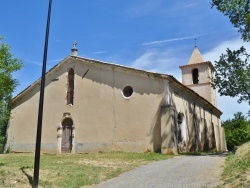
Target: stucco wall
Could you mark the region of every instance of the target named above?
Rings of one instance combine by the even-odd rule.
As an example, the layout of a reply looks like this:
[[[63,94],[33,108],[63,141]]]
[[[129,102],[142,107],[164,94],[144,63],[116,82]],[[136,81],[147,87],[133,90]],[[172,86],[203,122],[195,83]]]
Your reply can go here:
[[[103,67],[97,66],[94,64],[74,61],[66,63],[47,77],[46,81],[42,138],[42,151],[47,152],[58,152],[58,128],[65,117],[64,114],[67,113],[73,121],[75,129],[74,140],[74,152],[104,151],[111,150],[138,151],[146,151],[151,139],[150,135],[157,123],[155,119],[158,115],[162,100],[164,88],[164,83],[161,79],[151,76],[134,74],[107,66]],[[34,151],[34,147],[36,134],[37,116],[38,110],[39,87],[37,86],[23,98],[17,101],[13,104],[12,117],[8,132],[8,145],[15,151]],[[75,71],[74,105],[66,105],[67,79],[67,71],[72,67]],[[132,86],[135,91],[130,99],[125,99],[122,94],[122,89],[128,85]]]
[[[61,143],[62,123],[65,118],[72,118],[74,130],[73,128],[72,152],[81,153],[116,150],[121,151],[133,151],[137,152],[152,151],[156,151],[164,153],[175,153],[179,151],[203,150],[207,142],[209,149],[213,149],[213,140],[216,140],[217,151],[223,148],[223,130],[220,132],[220,119],[219,115],[214,113],[211,107],[207,106],[206,102],[191,92],[188,92],[185,87],[178,87],[166,78],[140,71],[122,68],[118,66],[111,66],[107,64],[102,64],[94,63],[90,60],[68,58],[61,64],[48,73],[46,79],[44,106],[43,128],[42,133],[42,152],[61,153]],[[8,134],[7,147],[10,146],[14,152],[34,152],[35,147],[37,120],[39,93],[39,83],[28,89],[21,95],[12,102],[12,117],[8,129]],[[74,105],[67,105],[66,97],[67,89],[67,73],[72,67],[75,73],[74,86]],[[134,92],[130,98],[125,98],[122,91],[127,86],[131,86]],[[177,124],[177,118],[179,113],[183,113],[183,120],[181,124]],[[175,132],[180,129],[180,136]],[[214,133],[212,135],[212,129],[216,129]],[[181,137],[181,143],[177,140]]]
[[[180,69],[182,69],[182,83],[185,85],[189,85],[193,84],[192,72],[194,69],[198,69],[199,75],[199,83],[206,83],[210,81],[211,77],[211,70],[209,66],[205,63],[203,64],[194,64],[186,66],[184,66]]]
[[[176,114],[180,113],[184,115],[183,117],[184,119],[181,125],[182,132],[184,128],[184,133],[182,133],[182,139],[184,146],[180,144],[179,145],[184,148],[184,151],[202,151],[208,149],[215,149],[219,151],[225,151],[225,136],[224,129],[221,127],[220,114],[216,112],[210,107],[201,102],[194,96],[188,94],[186,90],[181,89],[172,84],[170,84],[169,94],[171,99],[169,105],[172,105],[176,110]]]
[[[213,96],[214,95],[214,91],[211,88],[211,83],[206,83],[208,84],[194,84],[187,86],[196,92],[200,94],[199,95],[203,96],[204,98],[214,105],[216,105],[216,102]]]
[[[215,91],[211,86],[212,71],[209,65],[209,63],[205,62],[203,63],[195,64],[184,66],[181,67],[182,71],[182,83],[192,89],[211,103],[215,106],[217,106],[216,92]],[[199,80],[198,84],[193,84],[193,81],[192,72],[194,69],[198,69],[199,75],[198,80],[199,78]]]

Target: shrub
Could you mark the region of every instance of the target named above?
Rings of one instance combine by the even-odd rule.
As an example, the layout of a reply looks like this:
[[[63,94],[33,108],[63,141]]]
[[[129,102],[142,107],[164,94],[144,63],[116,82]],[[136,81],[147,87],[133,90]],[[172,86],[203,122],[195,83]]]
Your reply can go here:
[[[225,133],[226,137],[227,147],[229,150],[233,150],[235,146],[238,146],[247,142],[250,141],[250,121],[240,112],[236,112],[238,113],[234,114],[234,118],[232,119],[227,120],[223,122],[222,121],[222,125],[225,129]]]

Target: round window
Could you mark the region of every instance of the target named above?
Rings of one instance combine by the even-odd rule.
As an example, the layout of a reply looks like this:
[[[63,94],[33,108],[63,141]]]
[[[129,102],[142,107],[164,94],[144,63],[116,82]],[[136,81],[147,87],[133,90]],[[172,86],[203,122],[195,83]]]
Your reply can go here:
[[[131,86],[127,86],[123,89],[123,93],[124,97],[128,98],[132,96],[131,95],[133,94],[133,88]]]

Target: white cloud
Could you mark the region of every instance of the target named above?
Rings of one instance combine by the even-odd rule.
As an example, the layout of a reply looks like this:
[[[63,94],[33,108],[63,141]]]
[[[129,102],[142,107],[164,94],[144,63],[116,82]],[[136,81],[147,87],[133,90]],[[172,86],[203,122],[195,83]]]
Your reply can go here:
[[[186,12],[189,11],[197,10],[197,6],[198,8],[201,3],[205,3],[201,0],[198,3],[197,0],[187,0],[184,2],[173,2],[161,0],[144,0],[142,4],[142,2],[138,3],[136,3],[130,8],[126,11],[126,13],[133,17],[139,17],[147,15],[152,13],[157,14],[172,15],[176,14],[180,14],[186,11]],[[179,11],[181,10],[182,12]]]
[[[183,5],[183,8],[189,8],[194,7],[200,5],[196,2],[190,2],[188,3]]]
[[[194,39],[199,36],[201,35],[196,35],[194,36],[183,37],[177,38],[168,39],[166,40],[156,41],[144,43],[141,45],[155,45],[165,43],[176,41],[186,40],[189,39],[193,38]]]
[[[93,54],[103,54],[108,52],[106,51],[98,51],[96,52],[91,53]]]
[[[144,53],[131,63],[130,66],[133,67],[141,69],[146,70],[153,72],[162,73],[172,75],[179,80],[181,80],[181,71],[178,66],[182,60],[177,57],[173,56],[174,53],[170,50],[166,49],[164,50],[160,50],[152,49],[150,50],[149,50]]]
[[[199,2],[196,1],[198,0],[192,1],[194,0],[189,1],[189,0],[184,1],[186,2],[180,1],[181,2],[176,1],[173,5],[170,10],[173,14],[174,11],[176,14],[176,11],[181,11],[179,10],[184,11],[191,11],[191,9],[194,10],[198,8],[199,8],[200,4],[201,3],[205,3],[201,1]],[[187,10],[185,10],[185,9],[189,9]],[[184,9],[184,10],[181,10],[183,9]]]
[[[161,4],[165,1],[161,0],[157,0],[151,1],[153,0],[146,0],[148,1],[144,1],[144,3],[136,4],[134,6],[127,10],[127,12],[130,16],[134,17],[138,17],[143,16],[156,11],[161,7]]]
[[[204,59],[208,61],[215,62],[213,61],[218,61],[222,53],[225,53],[227,48],[230,48],[232,50],[237,50],[242,46],[244,46],[248,52],[249,50],[250,52],[250,43],[246,43],[241,40],[242,39],[237,38],[229,41],[224,41],[215,47],[204,54],[203,55],[203,59]]]
[[[239,103],[237,101],[238,98],[234,98],[226,96],[220,96],[217,92],[217,100],[218,104],[217,104],[219,109],[223,112],[223,114],[221,118],[224,121],[230,118],[231,119],[233,118],[233,114],[237,113],[238,112],[243,112],[244,115],[246,115],[249,109],[249,105],[245,102]]]
[[[64,59],[62,59],[62,57],[61,59],[49,60],[48,63],[58,62]]]
[[[30,59],[25,59],[24,62],[36,65],[41,66],[42,66],[42,62],[35,61]],[[58,62],[62,60],[62,58],[60,59],[56,59],[47,61],[47,63],[51,63]]]
[[[40,62],[29,59],[25,59],[24,62],[25,62],[36,65],[41,66],[42,66],[42,63]]]
[[[234,30],[236,29],[226,29],[218,31],[217,31],[205,33],[202,33],[190,36],[180,37],[174,38],[163,40],[148,42],[141,44],[144,45],[158,45],[170,42],[179,41],[181,41],[191,39],[196,39],[202,36],[204,37],[205,36],[213,34],[213,35],[224,32],[229,32]],[[228,45],[227,43],[226,45]]]
[[[171,52],[167,50],[162,51],[160,50],[153,49],[147,51],[135,60],[131,65],[132,66],[137,68],[146,69],[157,69],[162,70],[163,66],[167,68],[167,67],[171,66],[170,63],[177,60],[174,59],[176,58],[171,57]]]

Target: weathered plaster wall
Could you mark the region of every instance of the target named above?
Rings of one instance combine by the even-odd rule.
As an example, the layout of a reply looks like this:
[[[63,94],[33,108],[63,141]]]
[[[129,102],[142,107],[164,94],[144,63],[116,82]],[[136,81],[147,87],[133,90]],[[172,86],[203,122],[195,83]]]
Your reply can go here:
[[[182,71],[182,83],[192,89],[215,106],[217,106],[217,104],[216,93],[214,89],[212,89],[211,85],[212,71],[208,63],[204,62],[204,63],[190,65],[181,67]],[[193,84],[192,72],[194,69],[198,69],[199,75],[199,80],[198,84]]]
[[[160,110],[164,89],[164,83],[161,79],[148,75],[139,75],[113,68],[109,66],[102,67],[89,63],[84,64],[76,61],[72,61],[65,64],[48,76],[46,81],[44,111],[42,138],[42,151],[47,152],[58,152],[58,127],[60,127],[66,112],[72,119],[75,127],[73,144],[75,152],[89,152],[114,150],[135,151],[146,151],[148,147],[153,147],[154,142],[150,139],[157,140],[150,135],[157,129],[159,122],[156,117],[160,115]],[[14,151],[34,151],[36,132],[39,91],[38,85],[33,92],[29,93],[22,99],[17,101],[13,104],[12,117],[8,132],[8,143]],[[67,79],[67,71],[72,67],[75,71],[74,105],[66,105]],[[128,85],[132,86],[135,91],[130,99],[125,99],[122,94],[122,89]]]
[[[179,136],[181,138],[178,144],[179,150],[184,151],[202,151],[210,149],[210,150],[215,149],[219,151],[226,151],[225,144],[225,136],[224,130],[221,126],[220,117],[220,113],[216,112],[210,107],[201,102],[195,95],[188,94],[186,90],[181,89],[177,87],[173,84],[170,84],[169,95],[171,99],[169,105],[173,106],[176,110],[176,120],[178,113],[183,114],[183,120],[181,124],[176,123],[177,128],[175,129],[179,130]],[[176,134],[176,139],[178,140],[177,136]]]
[[[89,60],[69,59],[61,65],[57,67],[47,74],[45,93],[42,139],[42,152],[60,153],[61,145],[62,121],[66,118],[71,118],[73,121],[73,141],[72,152],[81,153],[116,150],[141,152],[148,151],[155,151],[165,153],[173,153],[200,150],[205,150],[205,148],[214,149],[216,139],[216,146],[217,150],[223,150],[225,145],[223,138],[224,131],[221,128],[219,115],[214,113],[201,99],[187,91],[184,87],[181,88],[170,82],[167,78],[160,77],[134,70],[126,70],[118,66],[111,66],[103,64],[93,63]],[[12,105],[12,116],[8,130],[8,137],[7,146],[11,147],[13,151],[20,152],[33,152],[35,148],[39,92],[39,83],[33,89],[14,101]],[[74,105],[66,105],[67,81],[67,73],[71,67],[75,73],[74,98]],[[130,98],[125,98],[122,93],[125,86],[131,86],[134,92]],[[178,125],[178,113],[183,114],[183,121]]]
[[[182,83],[185,85],[192,85],[193,83],[192,72],[194,69],[198,69],[199,75],[199,83],[208,83],[206,82],[210,81],[211,75],[211,70],[209,66],[207,66],[204,62],[204,66],[203,64],[196,64],[185,66],[182,67]]]

